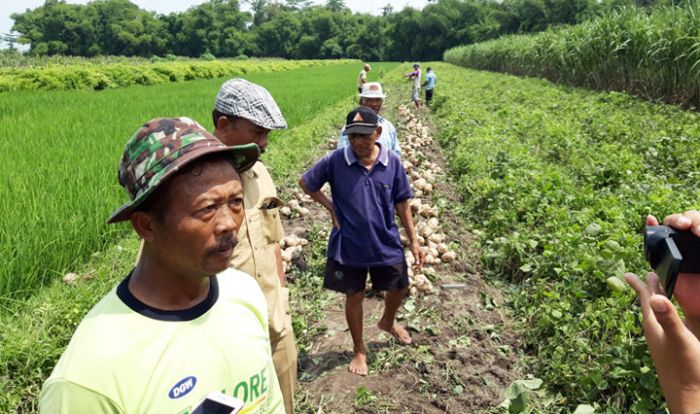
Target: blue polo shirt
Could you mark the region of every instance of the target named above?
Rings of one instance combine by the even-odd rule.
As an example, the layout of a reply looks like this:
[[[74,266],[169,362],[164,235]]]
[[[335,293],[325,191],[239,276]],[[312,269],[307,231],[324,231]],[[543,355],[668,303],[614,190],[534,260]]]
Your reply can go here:
[[[405,259],[395,219],[395,204],[409,199],[413,196],[407,176],[399,157],[377,141],[381,151],[374,165],[368,170],[358,160],[350,146],[337,149],[324,157],[303,175],[302,179],[306,188],[312,192],[320,190],[325,183],[330,183],[334,212],[340,224],[340,230],[333,227],[329,239],[327,257],[348,266],[359,267],[385,266],[400,263]]]

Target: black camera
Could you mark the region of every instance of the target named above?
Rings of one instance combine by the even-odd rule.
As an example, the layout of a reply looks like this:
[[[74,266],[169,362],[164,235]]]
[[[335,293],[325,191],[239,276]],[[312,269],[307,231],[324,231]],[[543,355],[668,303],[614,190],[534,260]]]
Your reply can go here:
[[[700,273],[700,238],[696,236],[690,231],[677,230],[667,226],[646,226],[644,245],[645,256],[658,276],[667,297],[671,300],[677,277],[679,273]]]

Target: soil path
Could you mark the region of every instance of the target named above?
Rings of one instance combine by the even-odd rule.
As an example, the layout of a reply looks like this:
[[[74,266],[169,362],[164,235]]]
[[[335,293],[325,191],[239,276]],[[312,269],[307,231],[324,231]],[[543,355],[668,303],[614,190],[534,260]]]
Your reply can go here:
[[[450,249],[456,253],[457,259],[446,264],[436,258],[431,270],[425,272],[433,291],[427,294],[415,289],[399,312],[399,321],[411,331],[414,342],[411,346],[401,346],[388,334],[378,329],[376,324],[383,310],[382,296],[370,291],[364,303],[365,340],[369,349],[369,376],[361,377],[349,372],[347,368],[352,356],[352,344],[344,314],[344,298],[339,294],[325,310],[325,318],[316,322],[322,334],[313,339],[308,352],[300,356],[299,413],[475,413],[492,412],[501,401],[504,389],[514,380],[513,367],[516,361],[517,340],[506,317],[501,293],[483,281],[479,268],[479,253],[472,245],[473,235],[464,230],[455,211],[461,200],[443,173],[434,176],[434,190],[418,195],[424,205],[439,211],[439,229],[446,237]],[[434,171],[447,170],[445,160],[439,148],[432,140],[434,130],[427,111],[418,112],[411,108],[386,107],[383,113],[396,124],[403,148],[415,147],[403,160],[414,159],[407,170],[415,188],[416,181],[424,177],[421,165]],[[327,214],[316,206],[306,204],[311,211],[306,219],[286,222],[286,227],[299,229],[328,219]],[[418,221],[425,221],[415,212]]]

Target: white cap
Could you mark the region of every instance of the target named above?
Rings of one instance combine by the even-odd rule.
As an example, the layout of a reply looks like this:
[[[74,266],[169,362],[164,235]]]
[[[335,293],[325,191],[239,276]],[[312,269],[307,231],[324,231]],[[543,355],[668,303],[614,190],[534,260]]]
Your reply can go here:
[[[362,91],[359,96],[362,98],[379,98],[383,99],[387,97],[384,95],[382,87],[379,82],[369,82],[362,85]]]

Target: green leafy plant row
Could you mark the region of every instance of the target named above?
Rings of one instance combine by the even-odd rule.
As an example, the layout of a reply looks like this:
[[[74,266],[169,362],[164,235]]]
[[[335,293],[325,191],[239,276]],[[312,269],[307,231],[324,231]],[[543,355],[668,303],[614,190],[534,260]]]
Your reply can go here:
[[[439,142],[449,150],[450,170],[463,197],[463,214],[480,238],[484,266],[490,276],[506,280],[512,288],[511,304],[517,321],[522,324],[523,346],[529,356],[523,369],[542,380],[548,395],[533,412],[571,413],[579,406],[593,405],[599,413],[649,413],[664,405],[646,347],[634,295],[620,280],[625,270],[644,275],[648,269],[643,257],[642,234],[644,216],[650,213],[660,216],[699,206],[700,115],[665,105],[654,105],[617,92],[597,93],[553,85],[546,81],[475,71],[440,63],[433,65],[443,87],[438,88],[433,108],[438,118]]]
[[[446,61],[467,67],[549,79],[554,82],[605,90],[626,91],[636,96],[694,107],[700,107],[700,3],[692,0],[677,6],[656,7],[649,9],[631,7],[623,8],[606,16],[573,26],[561,26],[533,35],[513,35],[482,43],[450,49],[443,54]]]
[[[131,63],[127,60],[119,63],[101,63],[98,59],[95,64],[85,58],[83,63],[63,65],[47,65],[42,67],[0,68],[0,92],[31,90],[101,90],[136,85],[153,85],[202,79],[241,76],[248,73],[276,72],[309,67],[352,63],[352,60],[297,60],[293,61],[277,59],[223,60],[197,60],[154,62],[135,60]]]

